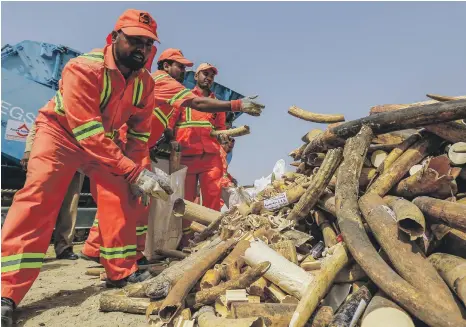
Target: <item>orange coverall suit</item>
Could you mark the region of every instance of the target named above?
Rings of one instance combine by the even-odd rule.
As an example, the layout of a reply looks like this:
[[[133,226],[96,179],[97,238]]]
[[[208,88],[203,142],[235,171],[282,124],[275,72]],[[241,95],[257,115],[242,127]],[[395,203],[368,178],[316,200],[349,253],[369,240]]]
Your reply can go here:
[[[181,164],[186,165],[188,169],[185,185],[185,199],[189,201],[194,201],[196,197],[197,183],[199,179],[202,196],[202,202],[204,206],[219,211],[220,209],[221,188],[220,183],[223,173],[223,167],[220,152],[221,146],[215,137],[210,136],[212,129],[221,130],[226,130],[225,122],[226,116],[225,112],[211,113],[202,112],[189,108],[182,110],[176,110],[170,119],[170,128],[175,128],[176,141],[181,145],[182,155]],[[192,94],[202,97],[202,91],[196,87],[192,90]],[[210,97],[215,99],[215,95],[211,92]]]
[[[164,130],[168,125],[168,119],[173,111],[173,107],[181,105],[185,100],[196,97],[180,83],[168,75],[165,71],[158,70],[151,75],[155,84],[154,89],[155,103],[153,107],[152,114],[148,119],[151,125],[151,131],[147,147],[152,148],[163,134]],[[135,209],[134,216],[136,220],[137,250],[137,260],[143,257],[142,253],[145,247],[146,236],[148,228],[148,215],[149,217],[148,207],[144,207],[142,204]],[[100,248],[99,221],[97,216],[82,251],[85,255],[93,257],[99,257],[100,253]],[[123,126],[118,132],[117,142],[121,147],[126,148],[128,139],[127,127]],[[149,160],[149,168],[150,166],[150,158]]]
[[[130,191],[129,183],[133,182],[142,170],[141,162],[148,159],[147,143],[150,133],[150,115],[154,107],[153,92],[154,83],[146,69],[141,69],[126,80],[116,66],[110,45],[69,61],[63,70],[57,93],[38,113],[36,143],[31,153],[25,186],[16,194],[2,230],[2,297],[9,297],[18,305],[37,277],[50,240],[56,218],[68,186],[77,169],[81,168],[95,183],[99,221],[101,262],[105,267],[108,278],[118,280],[126,277],[136,271],[136,223],[132,216],[132,211],[137,204]],[[128,142],[125,155],[108,136],[121,127],[125,122],[128,126]]]
[[[151,131],[147,147],[152,148],[160,138],[167,127],[169,119],[175,107],[179,107],[183,102],[196,96],[192,94],[190,90],[174,79],[163,70],[158,70],[151,75],[155,83],[153,95],[155,99],[154,109],[152,111],[152,118],[148,118],[151,124]],[[148,208],[140,205],[133,211],[136,222],[137,248],[137,260],[143,257],[142,253],[145,247],[146,236],[148,228],[148,217],[149,215]],[[93,257],[98,257],[100,252],[99,220],[96,218],[90,232],[82,251],[85,255]],[[124,125],[118,132],[117,143],[126,149],[127,129]]]

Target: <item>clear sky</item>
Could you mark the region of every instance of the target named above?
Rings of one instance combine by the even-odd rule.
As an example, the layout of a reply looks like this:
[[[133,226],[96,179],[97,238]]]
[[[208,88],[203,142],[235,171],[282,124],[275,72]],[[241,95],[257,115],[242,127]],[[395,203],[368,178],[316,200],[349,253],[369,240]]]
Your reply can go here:
[[[294,104],[315,112],[345,114],[347,121],[367,115],[371,106],[386,103],[406,103],[424,100],[426,92],[453,95],[466,94],[466,3],[452,2],[240,2],[2,2],[1,45],[13,44],[26,39],[61,44],[84,52],[104,45],[106,35],[111,31],[118,16],[127,8],[148,10],[158,22],[160,39],[159,52],[170,47],[181,48],[186,56],[198,64],[205,60],[219,67],[219,75],[216,81],[246,95],[258,93],[266,108],[262,116],[258,118],[243,115],[236,123],[251,126],[252,134],[237,139],[230,171],[243,185],[270,173],[275,162],[281,158],[291,161],[287,154],[301,144],[300,138],[310,129],[327,126],[301,121],[287,114],[287,109]]]

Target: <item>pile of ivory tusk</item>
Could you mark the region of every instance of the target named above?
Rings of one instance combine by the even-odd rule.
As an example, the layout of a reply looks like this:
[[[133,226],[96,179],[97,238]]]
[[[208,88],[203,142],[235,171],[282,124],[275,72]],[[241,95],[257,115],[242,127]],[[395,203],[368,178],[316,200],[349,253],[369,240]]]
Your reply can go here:
[[[191,221],[194,235],[189,248],[160,251],[162,257],[171,258],[169,263],[151,270],[153,277],[141,283],[128,285],[123,290],[106,292],[100,297],[100,310],[105,311],[120,311],[135,314],[145,314],[151,326],[253,326],[412,327],[416,326],[447,327],[466,326],[466,96],[452,97],[428,94],[431,100],[410,104],[390,104],[371,107],[369,116],[346,123],[343,115],[318,114],[293,106],[288,110],[291,115],[310,122],[329,124],[326,130],[314,129],[302,137],[302,144],[290,153],[297,171],[287,173],[272,182],[253,199],[246,199],[223,214],[184,200],[177,200],[174,205],[174,217]]]

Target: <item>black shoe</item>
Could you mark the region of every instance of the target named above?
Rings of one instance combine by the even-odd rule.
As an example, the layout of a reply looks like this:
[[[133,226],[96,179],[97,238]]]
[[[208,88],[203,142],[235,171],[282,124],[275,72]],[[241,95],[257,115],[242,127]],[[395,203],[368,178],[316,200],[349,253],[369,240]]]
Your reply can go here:
[[[144,271],[138,270],[129,276],[127,278],[128,283],[136,283],[141,282],[147,279],[152,277],[152,276],[149,271]]]
[[[13,326],[13,314],[15,306],[15,305],[12,299],[2,297],[1,300],[1,326],[4,327],[9,327]]]
[[[57,259],[75,260],[76,260],[79,258],[78,255],[75,254],[71,248],[66,248],[61,254],[56,256]]]
[[[125,278],[118,280],[111,280],[107,278],[106,281],[105,286],[106,284],[106,288],[122,288],[126,286],[127,284],[127,278]]]
[[[141,282],[151,277],[152,277],[149,271],[143,271],[139,270],[125,278],[118,280],[111,280],[107,278],[106,283],[106,287],[109,288],[121,288],[125,287],[128,283],[136,283]]]
[[[140,266],[149,265],[149,262],[145,256],[144,256],[137,261],[137,265]]]
[[[100,264],[100,259],[99,257],[95,257],[89,256],[86,255],[81,252],[79,252],[77,256],[81,259],[89,261],[93,261],[99,264]]]

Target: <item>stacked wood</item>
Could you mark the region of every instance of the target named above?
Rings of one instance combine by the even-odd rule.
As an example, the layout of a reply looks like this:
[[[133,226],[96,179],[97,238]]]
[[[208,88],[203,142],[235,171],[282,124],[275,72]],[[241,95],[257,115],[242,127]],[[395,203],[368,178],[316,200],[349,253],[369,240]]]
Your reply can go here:
[[[345,122],[343,115],[316,114],[294,106],[289,109],[290,114],[306,121],[329,124],[327,129],[312,129],[301,138],[301,143],[290,154],[297,169],[274,180],[251,199],[247,199],[222,214],[184,200],[175,201],[174,216],[191,221],[195,233],[189,248],[159,252],[178,261],[170,264],[159,264],[154,277],[144,282],[126,286],[123,291],[103,294],[100,301],[100,310],[155,315],[159,322],[181,326],[180,321],[201,326],[390,326],[413,327],[419,320],[431,327],[466,327],[464,303],[466,299],[466,127],[466,97],[430,96],[432,100],[408,104],[391,104],[372,107],[368,117]]]

